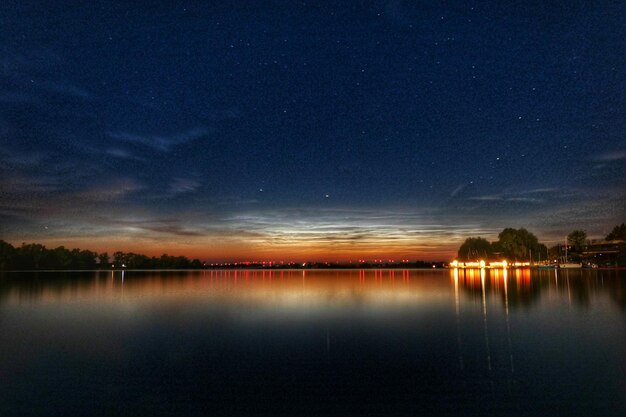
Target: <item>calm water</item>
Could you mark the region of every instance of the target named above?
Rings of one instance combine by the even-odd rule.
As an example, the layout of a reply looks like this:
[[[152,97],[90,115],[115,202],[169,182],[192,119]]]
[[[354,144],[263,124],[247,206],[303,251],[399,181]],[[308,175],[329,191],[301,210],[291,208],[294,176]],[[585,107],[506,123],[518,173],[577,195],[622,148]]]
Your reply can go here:
[[[234,416],[423,415],[626,416],[626,271],[500,271],[486,271],[410,270],[348,270],[344,271],[236,271],[86,273],[20,273],[0,275],[0,416],[140,416]]]

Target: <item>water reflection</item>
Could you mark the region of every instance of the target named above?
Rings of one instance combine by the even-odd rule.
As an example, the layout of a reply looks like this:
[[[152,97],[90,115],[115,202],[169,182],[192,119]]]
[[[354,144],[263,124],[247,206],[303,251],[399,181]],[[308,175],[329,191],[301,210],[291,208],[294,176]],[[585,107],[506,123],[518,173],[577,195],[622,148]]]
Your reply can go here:
[[[479,299],[486,294],[494,294],[499,296],[508,315],[509,309],[531,308],[546,297],[550,300],[561,298],[567,300],[568,304],[580,308],[588,308],[593,297],[601,294],[608,295],[622,310],[626,310],[626,290],[623,278],[625,272],[616,270],[538,270],[522,269],[506,270],[498,269],[488,270],[451,270],[452,280],[459,285],[469,297]]]
[[[140,297],[144,299],[156,298],[163,299],[180,297],[226,301],[246,301],[287,306],[303,303],[365,303],[373,305],[391,303],[404,303],[418,300],[428,302],[447,296],[447,284],[440,274],[425,274],[421,271],[399,270],[212,270],[208,271],[112,271],[88,273],[21,273],[5,274],[0,280],[0,299],[2,303],[51,302],[69,301],[87,298],[113,302]]]
[[[287,306],[305,301],[310,304],[341,303],[364,303],[372,305],[387,305],[395,303],[435,302],[453,291],[457,310],[462,296],[485,303],[487,297],[498,296],[507,315],[511,309],[532,308],[544,299],[566,299],[567,303],[578,308],[588,308],[593,297],[604,293],[621,309],[626,311],[626,286],[622,278],[624,271],[600,270],[535,270],[523,269],[505,270],[453,269],[448,271],[416,270],[231,270],[191,271],[126,271],[7,273],[0,274],[0,303],[59,302],[86,299],[115,302],[131,298],[180,297],[265,302]],[[450,283],[446,283],[445,275],[452,277]]]
[[[236,270],[230,271],[139,271],[79,273],[18,273],[0,275],[0,373],[9,383],[0,385],[0,415],[61,415],[60,410],[73,410],[72,415],[93,415],[93,397],[112,410],[101,415],[477,415],[624,415],[623,385],[624,332],[624,271],[433,270]]]

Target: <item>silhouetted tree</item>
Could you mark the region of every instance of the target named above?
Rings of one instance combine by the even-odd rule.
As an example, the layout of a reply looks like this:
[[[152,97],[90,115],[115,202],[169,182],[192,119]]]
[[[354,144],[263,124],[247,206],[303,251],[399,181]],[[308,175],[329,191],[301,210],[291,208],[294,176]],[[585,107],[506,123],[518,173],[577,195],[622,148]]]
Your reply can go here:
[[[567,240],[568,244],[574,246],[574,247],[579,249],[583,247],[585,245],[587,236],[585,232],[582,230],[575,230],[567,236]]]
[[[74,262],[73,257],[71,252],[62,246],[52,249],[52,251],[54,258],[54,265],[51,267],[54,269],[68,269],[72,268]]]
[[[621,225],[617,226],[615,226],[613,230],[606,236],[605,240],[609,241],[618,240],[626,240],[626,224],[622,223]]]
[[[532,252],[537,252],[542,249],[539,245],[538,239],[535,235],[523,228],[518,229],[506,228],[498,235],[498,241],[493,244],[494,251],[501,252],[506,259],[511,260],[529,260]]]
[[[465,261],[470,260],[485,259],[489,259],[493,254],[492,246],[486,239],[479,237],[471,237],[466,239],[459,249],[458,252],[458,256],[459,260]]]
[[[0,270],[9,270],[15,268],[16,254],[16,249],[9,243],[3,240],[0,240]]]
[[[532,256],[533,260],[537,261],[538,260],[545,260],[549,258],[547,246],[541,243],[539,243],[536,248],[536,251],[533,251],[533,255]]]
[[[0,270],[30,270],[55,269],[66,270],[70,269],[89,270],[108,267],[110,260],[108,253],[104,252],[99,254],[93,251],[76,249],[69,250],[62,246],[52,249],[48,249],[40,244],[24,244],[17,248],[0,239]],[[156,268],[165,269],[198,269],[203,267],[202,262],[196,259],[192,261],[182,255],[177,257],[164,255],[159,258],[133,253],[127,253],[119,251],[113,254],[113,262],[116,268],[143,269],[152,269]]]
[[[27,244],[23,243],[21,247],[18,250],[18,264],[25,269],[43,269],[45,266],[45,257],[48,255],[45,246],[38,244]]]
[[[568,259],[579,263],[582,259],[582,254],[583,248],[586,242],[586,233],[582,230],[575,230],[567,236],[567,242],[570,247],[568,249]]]
[[[562,250],[561,245],[556,245],[549,248],[549,256],[551,260],[558,260],[561,256]]]
[[[109,256],[107,252],[103,252],[103,253],[98,254],[97,259],[98,257],[99,267],[101,269],[108,269],[109,265]]]

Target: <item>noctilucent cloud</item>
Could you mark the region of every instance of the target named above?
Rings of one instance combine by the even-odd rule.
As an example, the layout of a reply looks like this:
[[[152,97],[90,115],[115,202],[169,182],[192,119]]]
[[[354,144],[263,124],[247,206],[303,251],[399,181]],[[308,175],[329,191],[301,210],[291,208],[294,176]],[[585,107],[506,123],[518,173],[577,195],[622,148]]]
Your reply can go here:
[[[210,260],[344,260],[366,258],[448,259],[467,236],[482,236],[492,240],[503,227],[526,227],[547,244],[559,242],[573,229],[584,229],[591,238],[602,237],[626,218],[626,2],[550,2],[529,0],[517,2],[293,2],[94,2],[4,1],[0,6],[0,236],[11,243],[32,242],[97,250],[179,254]]]

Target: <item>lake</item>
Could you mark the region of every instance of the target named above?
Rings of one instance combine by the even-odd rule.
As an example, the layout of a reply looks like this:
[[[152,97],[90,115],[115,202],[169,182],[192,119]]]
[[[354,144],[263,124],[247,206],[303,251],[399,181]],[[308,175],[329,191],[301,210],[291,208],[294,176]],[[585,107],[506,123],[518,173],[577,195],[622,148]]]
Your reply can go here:
[[[527,270],[352,270],[135,271],[8,273],[0,275],[0,416],[333,416],[350,415],[501,416],[621,416],[626,415],[626,271],[604,270],[531,271]]]

